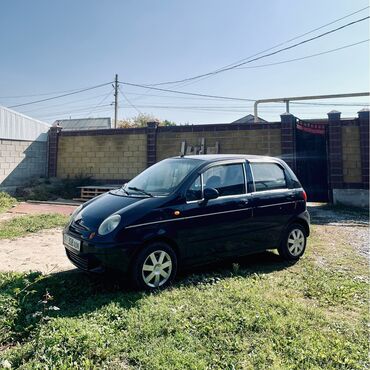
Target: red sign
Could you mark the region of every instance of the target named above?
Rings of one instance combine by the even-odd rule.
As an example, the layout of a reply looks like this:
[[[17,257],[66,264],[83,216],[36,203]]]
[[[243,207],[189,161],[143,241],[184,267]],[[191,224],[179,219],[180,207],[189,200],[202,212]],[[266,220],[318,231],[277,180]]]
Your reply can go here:
[[[297,129],[310,133],[322,135],[325,135],[325,125],[323,124],[319,124],[303,122],[300,122],[296,124]]]

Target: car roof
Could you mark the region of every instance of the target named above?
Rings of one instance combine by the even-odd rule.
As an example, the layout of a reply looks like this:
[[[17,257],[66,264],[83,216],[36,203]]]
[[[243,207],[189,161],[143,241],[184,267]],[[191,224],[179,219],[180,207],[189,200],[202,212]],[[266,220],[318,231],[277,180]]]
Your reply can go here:
[[[277,162],[281,163],[282,161],[281,159],[274,157],[257,155],[239,154],[208,154],[203,155],[189,155],[174,157],[175,158],[180,158],[193,159],[198,160],[206,162],[215,162],[219,161],[230,160],[241,159],[253,162],[257,161],[266,162]]]

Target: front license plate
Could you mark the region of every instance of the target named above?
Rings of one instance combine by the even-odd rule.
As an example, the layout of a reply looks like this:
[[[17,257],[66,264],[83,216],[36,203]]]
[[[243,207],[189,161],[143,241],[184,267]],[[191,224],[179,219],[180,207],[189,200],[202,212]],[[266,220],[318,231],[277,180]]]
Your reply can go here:
[[[72,248],[73,250],[80,251],[81,243],[81,241],[67,234],[64,234],[63,237],[63,243],[68,247]]]

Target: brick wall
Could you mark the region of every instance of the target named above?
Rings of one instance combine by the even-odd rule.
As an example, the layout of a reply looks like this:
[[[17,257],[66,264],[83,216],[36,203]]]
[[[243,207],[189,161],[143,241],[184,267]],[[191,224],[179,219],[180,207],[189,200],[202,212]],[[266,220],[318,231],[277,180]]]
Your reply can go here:
[[[126,131],[118,130],[109,130],[89,132],[61,132],[58,142],[58,151],[56,171],[58,177],[62,178],[80,176],[78,175],[87,176],[97,180],[123,180],[130,179],[136,175],[147,167],[146,146],[146,135],[145,130],[133,130],[127,129]]]
[[[47,151],[47,143],[40,141],[25,141],[0,139],[0,188],[11,190],[14,187],[24,184],[25,181],[28,181],[32,178],[46,175]]]
[[[361,183],[362,179],[361,170],[361,159],[360,136],[360,131],[359,126],[342,126],[342,149],[343,171],[343,183]]]
[[[205,138],[205,147],[214,147],[218,141],[219,145],[219,153],[226,154],[249,154],[281,156],[281,136],[280,123],[264,125],[205,125],[174,127],[159,127],[157,131],[157,160],[161,160],[168,157],[179,155],[181,148],[181,143],[185,141],[187,145],[195,146],[200,145],[200,139]]]

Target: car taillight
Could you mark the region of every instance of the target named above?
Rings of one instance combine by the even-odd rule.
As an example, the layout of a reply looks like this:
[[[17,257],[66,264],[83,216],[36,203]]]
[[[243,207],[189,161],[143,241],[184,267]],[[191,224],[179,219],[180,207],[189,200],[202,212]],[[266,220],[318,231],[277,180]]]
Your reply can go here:
[[[305,202],[307,202],[307,195],[305,191],[303,189],[302,194]]]

